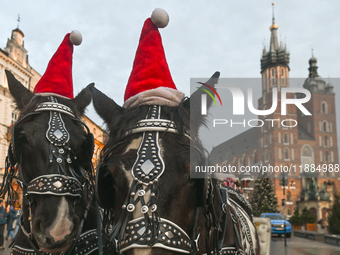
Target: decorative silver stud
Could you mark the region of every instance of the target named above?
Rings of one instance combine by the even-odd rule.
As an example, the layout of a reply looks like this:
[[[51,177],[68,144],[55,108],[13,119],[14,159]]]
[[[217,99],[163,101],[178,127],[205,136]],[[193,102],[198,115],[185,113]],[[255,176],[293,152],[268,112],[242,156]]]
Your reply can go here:
[[[155,212],[157,209],[157,205],[155,204],[154,203],[151,207],[151,212]]]
[[[142,205],[141,211],[143,214],[148,212],[149,209],[148,206],[144,205],[143,207]]]
[[[171,231],[167,231],[166,233],[165,231],[165,235],[170,239],[172,239],[174,236],[172,232]]]
[[[129,204],[128,206],[127,204],[127,211],[129,212],[133,212],[135,210],[135,206],[133,204]]]
[[[138,192],[138,196],[144,196],[146,192],[144,191],[146,190],[139,190]]]

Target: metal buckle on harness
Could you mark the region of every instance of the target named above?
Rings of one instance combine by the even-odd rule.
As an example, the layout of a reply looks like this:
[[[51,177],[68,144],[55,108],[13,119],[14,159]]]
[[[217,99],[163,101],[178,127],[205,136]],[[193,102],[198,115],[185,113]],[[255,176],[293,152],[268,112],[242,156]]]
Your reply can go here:
[[[114,237],[115,246],[115,250],[118,254],[119,252],[119,241],[115,238]]]
[[[224,213],[227,213],[227,206],[224,202],[222,205],[222,209]]]
[[[200,232],[197,236],[197,237],[194,241],[195,247],[197,252],[198,250],[199,252],[199,247],[198,243],[199,245],[198,241],[199,243]]]

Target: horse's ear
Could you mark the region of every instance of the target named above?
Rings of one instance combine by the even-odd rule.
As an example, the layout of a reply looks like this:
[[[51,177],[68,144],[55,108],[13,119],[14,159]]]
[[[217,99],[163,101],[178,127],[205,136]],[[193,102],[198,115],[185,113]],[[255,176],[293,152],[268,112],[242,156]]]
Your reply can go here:
[[[90,104],[92,97],[92,95],[90,89],[92,87],[94,87],[94,83],[91,83],[78,94],[72,101],[75,105],[80,114],[83,115],[86,107]]]
[[[14,98],[16,103],[19,110],[23,109],[30,101],[34,96],[34,93],[32,92],[19,82],[10,71],[6,70],[5,71],[7,77],[8,85],[8,86],[11,93]]]
[[[93,104],[96,111],[101,118],[109,125],[112,121],[114,117],[114,116],[123,108],[118,105],[117,105],[115,101],[110,98],[94,87],[91,87],[90,89],[92,93],[93,99]]]
[[[201,95],[205,93],[207,93],[200,89],[197,89],[191,96],[190,98],[186,99],[183,103],[183,107],[189,111],[191,115],[190,119],[196,123],[192,123],[198,129],[199,126],[204,122],[205,116],[201,114],[201,107],[202,109],[201,102]],[[204,83],[214,88],[218,81],[220,74],[219,72],[215,72],[210,79],[206,82]],[[213,101],[211,97],[207,97],[207,108],[209,109],[212,104]]]

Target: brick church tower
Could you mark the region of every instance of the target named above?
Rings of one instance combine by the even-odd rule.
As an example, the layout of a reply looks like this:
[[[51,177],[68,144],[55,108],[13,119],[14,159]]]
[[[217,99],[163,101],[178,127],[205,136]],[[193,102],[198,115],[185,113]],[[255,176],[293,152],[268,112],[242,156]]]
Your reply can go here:
[[[279,46],[277,35],[278,26],[275,22],[274,13],[273,11],[272,25],[270,26],[271,36],[269,49],[268,53],[264,46],[261,62],[262,90],[262,96],[258,101],[259,109],[264,110],[276,107],[273,103],[273,96],[277,96],[277,107],[275,111],[272,114],[258,117],[263,120],[264,124],[259,130],[259,152],[262,157],[262,163],[273,165],[287,165],[287,161],[296,160],[295,153],[296,150],[294,141],[298,140],[297,133],[298,127],[286,127],[295,125],[291,122],[297,121],[297,108],[293,105],[288,105],[286,115],[281,115],[281,89],[284,87],[289,87],[289,58],[290,56],[285,45],[282,41]],[[293,95],[288,94],[287,97],[292,97]]]
[[[258,129],[258,149],[257,158],[265,165],[290,167],[295,165],[295,170],[286,174],[288,181],[286,188],[286,211],[289,217],[297,207],[301,211],[305,206],[320,219],[325,219],[330,206],[332,194],[335,187],[340,184],[339,179],[339,173],[327,171],[319,171],[321,166],[339,164],[338,156],[336,126],[335,97],[332,84],[327,84],[318,74],[317,60],[312,53],[312,57],[309,61],[309,76],[305,81],[303,87],[311,92],[311,99],[303,106],[313,115],[305,115],[294,105],[287,105],[286,115],[282,115],[281,102],[281,88],[290,86],[289,73],[289,53],[285,44],[278,42],[277,33],[278,26],[275,22],[274,9],[271,27],[270,25],[271,36],[269,50],[264,47],[261,59],[262,96],[258,101],[259,109],[263,110],[270,109],[273,104],[273,96],[277,96],[277,108],[272,114],[258,117],[265,123],[262,127]],[[280,211],[284,211],[281,202],[283,195],[282,186],[280,186],[280,178],[273,179]],[[304,94],[288,94],[286,98],[304,97]],[[303,172],[303,168],[307,165],[313,171]],[[271,173],[269,177],[280,177],[280,173]]]
[[[270,110],[272,106],[276,107],[272,114],[258,116],[258,119],[264,123],[262,127],[253,127],[213,148],[210,154],[210,160],[213,164],[228,165],[237,167],[244,166],[281,166],[292,169],[286,175],[287,183],[285,187],[286,215],[291,218],[295,209],[301,211],[305,207],[316,215],[317,219],[326,222],[327,215],[332,205],[333,197],[333,191],[340,186],[339,171],[324,171],[321,167],[328,166],[339,167],[336,120],[335,97],[332,85],[325,82],[318,74],[317,60],[312,53],[308,68],[309,74],[303,84],[303,88],[309,90],[311,94],[311,99],[302,105],[313,115],[305,115],[293,104],[288,104],[285,116],[281,107],[281,94],[282,88],[295,87],[294,80],[289,78],[289,68],[290,55],[285,44],[279,41],[277,35],[278,26],[275,22],[274,9],[272,23],[270,27],[271,38],[269,48],[264,47],[261,59],[262,97],[258,99],[258,110]],[[284,207],[280,204],[283,197],[283,188],[280,184],[280,172],[271,171],[269,177],[273,177],[274,187],[279,204],[279,212],[284,213]],[[248,185],[250,180],[242,182],[245,178],[242,174],[236,174],[236,178],[246,185],[242,185],[245,196],[251,199],[252,187]],[[286,98],[305,97],[303,93],[299,94],[288,93]],[[306,165],[310,172],[303,171]],[[277,104],[272,102],[277,96]]]

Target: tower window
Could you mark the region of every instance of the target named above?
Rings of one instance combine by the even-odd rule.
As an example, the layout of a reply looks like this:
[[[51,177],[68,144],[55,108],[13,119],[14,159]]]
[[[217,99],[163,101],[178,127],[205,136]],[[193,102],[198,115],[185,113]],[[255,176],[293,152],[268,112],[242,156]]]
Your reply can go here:
[[[329,152],[327,150],[325,153],[325,161],[326,163],[330,162]]]
[[[285,148],[284,151],[284,158],[285,160],[289,160],[289,152],[288,148]]]
[[[272,80],[271,84],[272,82],[272,87],[276,86],[275,85],[275,69],[274,68],[270,70],[272,70],[272,75],[271,75],[272,77],[271,82]]]
[[[326,135],[324,138],[324,146],[326,147],[330,146],[328,144],[328,138]]]
[[[328,125],[326,124],[328,124],[325,120],[323,123],[323,130],[324,132],[328,132]]]
[[[287,193],[287,200],[288,202],[292,202],[292,198],[291,193],[289,190]]]
[[[327,103],[326,102],[322,102],[321,107],[321,112],[323,113],[327,113],[328,111],[327,107]]]
[[[284,133],[284,144],[288,144],[289,143],[288,134],[286,133]]]
[[[17,120],[18,118],[18,114],[16,112],[12,112],[11,124],[13,125]]]

